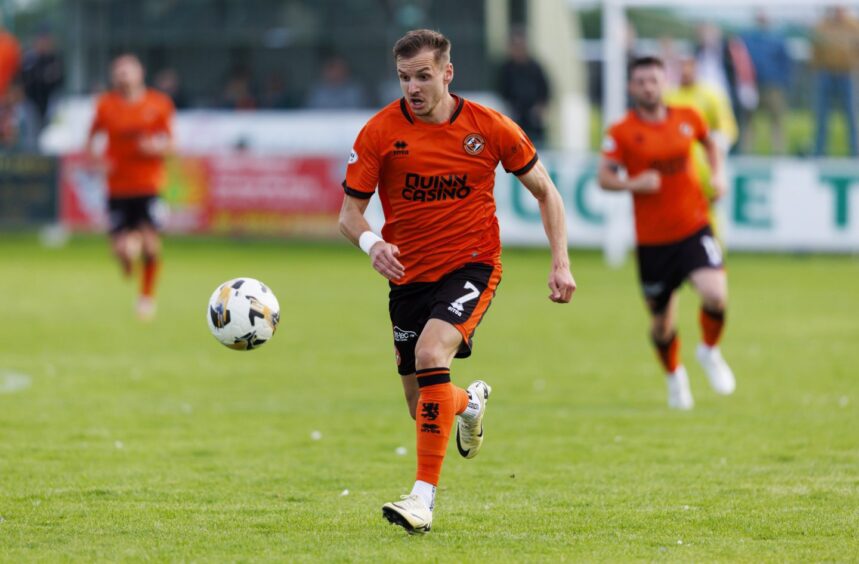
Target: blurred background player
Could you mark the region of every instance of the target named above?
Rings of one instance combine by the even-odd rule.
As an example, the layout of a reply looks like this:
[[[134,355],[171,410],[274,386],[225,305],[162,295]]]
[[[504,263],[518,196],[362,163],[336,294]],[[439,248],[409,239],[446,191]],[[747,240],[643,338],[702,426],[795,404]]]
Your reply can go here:
[[[114,59],[111,69],[112,89],[98,99],[87,145],[88,153],[97,161],[101,161],[107,174],[109,229],[113,251],[125,275],[130,276],[137,257],[142,258],[142,264],[137,314],[143,320],[152,318],[155,313],[155,286],[160,262],[161,244],[158,231],[163,215],[158,197],[165,178],[164,161],[173,148],[172,131],[173,105],[169,97],[164,94],[146,87],[144,80],[144,70],[137,56],[125,54]],[[96,138],[103,133],[108,140],[103,158],[98,152]]]
[[[685,369],[680,362],[679,341],[676,328],[677,300],[676,291],[687,278],[701,298],[700,320],[703,340],[697,350],[697,356],[716,392],[727,395],[735,391],[734,375],[721,355],[718,345],[723,330],[727,295],[727,283],[719,245],[713,236],[707,217],[707,205],[691,156],[693,142],[700,142],[706,150],[711,170],[711,183],[720,197],[725,188],[721,156],[700,114],[692,108],[668,106],[664,103],[666,76],[661,60],[651,57],[635,59],[630,66],[628,90],[634,107],[625,117],[610,128],[604,142],[602,159],[599,168],[599,183],[606,190],[630,192],[633,196],[639,273],[644,295],[651,314],[651,336],[667,376],[669,407],[690,410],[694,405]],[[620,175],[620,169],[626,169],[627,177]]]
[[[684,106],[693,108],[701,114],[710,132],[709,136],[718,149],[723,160],[733,144],[737,141],[738,133],[737,123],[728,98],[719,90],[697,79],[697,63],[695,57],[680,57],[679,64],[679,86],[666,94],[666,104],[674,106]],[[716,236],[720,234],[719,222],[714,204],[720,195],[717,189],[712,183],[711,172],[707,152],[702,144],[695,142],[693,146],[693,159],[696,172],[709,203],[709,220]]]
[[[416,421],[417,447],[417,478],[410,495],[382,507],[385,518],[413,533],[430,531],[436,490],[452,424],[458,415],[457,448],[464,458],[474,458],[483,442],[483,416],[491,388],[479,379],[465,390],[451,384],[450,366],[454,358],[470,357],[474,332],[491,302],[501,277],[499,224],[495,215],[494,172],[499,162],[537,198],[551,248],[552,262],[549,278],[552,302],[568,303],[576,286],[569,268],[564,204],[528,137],[510,118],[448,92],[454,73],[450,58],[450,42],[442,34],[428,30],[410,31],[395,44],[394,53],[403,97],[377,113],[360,131],[348,161],[340,223],[342,233],[371,257],[373,267],[390,281],[389,305],[398,365],[410,414]],[[363,214],[377,186],[385,214],[384,239],[373,233]]]

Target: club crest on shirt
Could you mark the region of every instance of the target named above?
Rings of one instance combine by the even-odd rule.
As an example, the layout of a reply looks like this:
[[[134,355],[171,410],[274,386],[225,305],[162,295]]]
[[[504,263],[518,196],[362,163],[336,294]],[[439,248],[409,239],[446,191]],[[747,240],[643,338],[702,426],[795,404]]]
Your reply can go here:
[[[485,147],[485,140],[479,133],[470,133],[465,138],[463,142],[463,147],[466,153],[473,155],[477,155],[481,153]]]
[[[692,137],[693,135],[693,128],[688,123],[684,122],[679,125],[679,130],[684,136],[688,137]]]

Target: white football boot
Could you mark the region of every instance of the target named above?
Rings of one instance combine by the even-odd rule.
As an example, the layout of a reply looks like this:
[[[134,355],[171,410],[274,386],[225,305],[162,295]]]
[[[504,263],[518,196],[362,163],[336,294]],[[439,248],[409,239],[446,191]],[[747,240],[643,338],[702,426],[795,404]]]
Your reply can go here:
[[[699,344],[696,351],[696,355],[699,362],[704,369],[710,382],[711,386],[715,392],[721,395],[730,395],[735,391],[736,385],[734,374],[726,362],[717,346],[711,347],[704,344]]]
[[[694,406],[694,400],[689,385],[687,373],[683,366],[678,366],[674,372],[667,375],[666,378],[668,393],[668,404],[669,408],[680,410],[691,410]]]
[[[411,534],[422,534],[430,531],[432,522],[432,511],[429,509],[421,496],[417,494],[413,494],[406,496],[401,496],[401,500],[397,502],[392,502],[384,504],[382,508],[383,516],[391,523],[402,527]]]
[[[457,424],[456,445],[461,456],[468,459],[474,458],[479,453],[484,437],[483,420],[486,410],[486,405],[492,390],[490,386],[481,380],[477,380],[469,385],[467,389],[469,397],[469,408],[480,410],[476,416],[470,417],[458,416]]]
[[[135,307],[137,316],[139,320],[146,322],[152,321],[155,317],[157,309],[156,302],[152,297],[144,296],[140,296]]]

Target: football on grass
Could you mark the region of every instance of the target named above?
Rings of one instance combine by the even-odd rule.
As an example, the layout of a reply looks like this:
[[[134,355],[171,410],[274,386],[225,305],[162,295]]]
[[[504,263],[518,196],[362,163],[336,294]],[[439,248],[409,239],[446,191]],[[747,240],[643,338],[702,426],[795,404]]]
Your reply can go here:
[[[225,346],[237,350],[251,350],[261,346],[272,338],[279,322],[279,303],[270,288],[258,280],[246,277],[242,277],[227,281],[217,287],[210,298],[207,311],[207,322],[212,335]]]

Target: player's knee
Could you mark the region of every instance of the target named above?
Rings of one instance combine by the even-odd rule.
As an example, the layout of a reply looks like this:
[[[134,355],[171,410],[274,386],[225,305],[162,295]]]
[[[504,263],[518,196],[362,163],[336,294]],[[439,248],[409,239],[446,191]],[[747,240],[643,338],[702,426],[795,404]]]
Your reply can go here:
[[[416,364],[419,369],[428,368],[433,368],[446,365],[448,361],[448,352],[438,343],[423,343],[419,342],[415,350],[415,356]]]
[[[667,319],[655,319],[652,325],[651,334],[652,339],[656,342],[665,342],[669,340],[676,330]]]
[[[724,312],[727,306],[727,299],[725,295],[721,293],[713,293],[702,296],[702,305],[704,309],[713,312]]]

